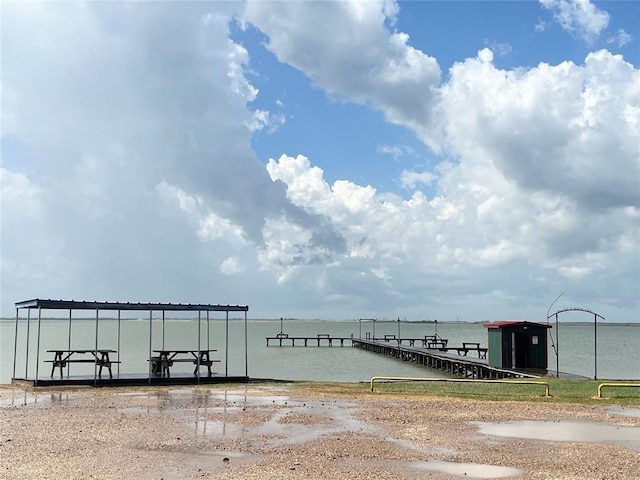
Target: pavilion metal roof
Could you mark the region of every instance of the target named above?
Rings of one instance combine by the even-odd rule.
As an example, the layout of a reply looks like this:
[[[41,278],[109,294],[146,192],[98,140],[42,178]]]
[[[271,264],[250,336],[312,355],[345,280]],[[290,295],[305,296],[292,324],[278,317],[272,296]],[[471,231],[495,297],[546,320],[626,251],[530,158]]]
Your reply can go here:
[[[222,305],[182,303],[124,302],[92,301],[58,300],[46,299],[33,299],[15,303],[15,308],[39,309],[90,310],[110,310],[133,311],[222,311],[226,312],[233,311],[248,311],[248,306],[244,305]]]

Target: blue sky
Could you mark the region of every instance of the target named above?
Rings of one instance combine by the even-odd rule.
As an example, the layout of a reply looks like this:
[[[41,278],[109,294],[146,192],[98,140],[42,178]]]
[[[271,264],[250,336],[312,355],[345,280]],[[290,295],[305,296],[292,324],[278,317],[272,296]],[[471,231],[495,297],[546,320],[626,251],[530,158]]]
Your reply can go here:
[[[14,302],[36,297],[97,300],[247,303],[254,317],[456,319],[476,321],[514,319],[543,320],[550,302],[565,292],[558,305],[591,308],[612,322],[640,319],[640,151],[639,3],[550,0],[520,2],[377,2],[148,2],[4,3],[2,19],[1,315],[12,315]]]
[[[403,195],[410,194],[395,180],[402,169],[420,166],[431,169],[441,160],[408,129],[389,124],[381,113],[363,105],[356,105],[313,87],[308,77],[288,64],[281,63],[267,47],[268,37],[252,25],[242,28],[232,24],[232,37],[251,53],[249,79],[261,92],[253,103],[256,108],[271,110],[285,117],[287,121],[275,131],[264,130],[254,135],[253,144],[259,158],[266,163],[268,158],[276,158],[285,151],[290,155],[305,154],[322,167],[329,183],[345,178]],[[505,70],[534,67],[540,63],[558,64],[566,60],[580,64],[591,50],[606,48],[637,66],[640,55],[636,40],[620,45],[617,39],[620,28],[631,35],[640,23],[640,8],[633,2],[606,2],[605,10],[611,15],[608,26],[596,39],[585,41],[566,31],[553,19],[553,12],[533,1],[457,1],[449,2],[427,1],[399,2],[400,15],[389,29],[408,33],[412,46],[437,59],[445,82],[450,66],[474,55],[485,46],[493,50],[495,66]],[[396,147],[397,154],[389,153],[385,147]]]

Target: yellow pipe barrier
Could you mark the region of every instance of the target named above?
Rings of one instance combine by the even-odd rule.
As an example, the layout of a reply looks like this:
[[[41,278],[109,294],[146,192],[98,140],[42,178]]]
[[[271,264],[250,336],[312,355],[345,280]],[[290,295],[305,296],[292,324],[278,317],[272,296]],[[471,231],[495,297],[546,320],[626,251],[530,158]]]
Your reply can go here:
[[[602,383],[598,386],[597,393],[597,397],[599,398],[603,398],[602,395],[602,388],[606,386],[611,387],[640,387],[640,383],[634,383],[612,382],[608,382],[606,383]]]
[[[545,387],[545,396],[550,398],[550,388],[548,382],[528,380],[512,380],[490,379],[461,379],[439,378],[406,377],[394,377],[376,376],[371,378],[370,384],[372,393],[374,390],[374,381],[421,381],[444,382],[454,382],[477,383],[486,383],[517,384],[542,385]]]

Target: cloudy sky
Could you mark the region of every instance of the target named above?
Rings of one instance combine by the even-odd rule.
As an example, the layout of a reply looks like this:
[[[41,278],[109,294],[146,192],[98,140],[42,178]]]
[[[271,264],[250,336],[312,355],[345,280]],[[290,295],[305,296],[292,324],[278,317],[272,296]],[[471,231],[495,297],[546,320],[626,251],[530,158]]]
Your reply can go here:
[[[1,300],[2,316],[14,315],[13,302],[34,298],[248,304],[251,318],[388,318],[462,320],[544,319],[553,300],[564,293],[554,307],[588,307],[613,322],[640,320],[640,8],[638,2],[546,0],[521,2],[368,1],[364,2],[3,2],[1,14]]]

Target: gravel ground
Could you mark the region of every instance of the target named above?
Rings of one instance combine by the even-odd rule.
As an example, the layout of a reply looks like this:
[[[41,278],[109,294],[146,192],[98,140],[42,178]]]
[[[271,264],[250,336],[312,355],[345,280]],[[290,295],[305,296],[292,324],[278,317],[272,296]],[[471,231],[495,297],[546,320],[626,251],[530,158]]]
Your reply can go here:
[[[526,479],[640,479],[640,409],[551,403],[497,402],[374,394],[364,391],[355,394],[323,393],[296,385],[274,384],[238,386],[138,388],[19,389],[9,386],[0,387],[0,479],[296,479],[300,478],[397,479],[521,478]],[[508,436],[499,436],[484,429],[505,422],[531,422],[509,426]],[[541,431],[551,439],[531,439],[541,419],[546,421]]]

